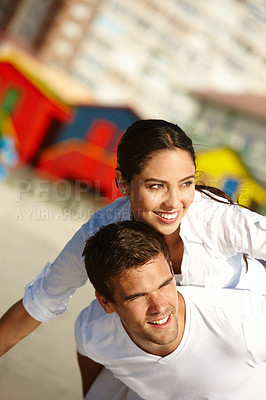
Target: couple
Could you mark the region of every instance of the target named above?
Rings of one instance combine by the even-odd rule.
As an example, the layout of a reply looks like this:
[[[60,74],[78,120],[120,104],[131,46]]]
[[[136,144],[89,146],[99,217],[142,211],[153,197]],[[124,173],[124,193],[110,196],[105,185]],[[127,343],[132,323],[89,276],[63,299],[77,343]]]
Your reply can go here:
[[[163,235],[169,249],[173,269],[177,283],[182,286],[192,285],[215,288],[242,288],[266,294],[266,278],[265,269],[256,259],[266,259],[266,222],[264,217],[248,210],[241,208],[216,189],[195,184],[196,164],[195,153],[191,140],[179,126],[162,120],[138,120],[128,128],[118,145],[116,178],[118,186],[123,196],[98,212],[79,230],[65,247],[53,263],[48,263],[38,277],[26,287],[24,298],[11,307],[0,320],[0,356],[38,327],[40,323],[49,321],[66,311],[68,301],[77,288],[86,283],[87,279],[82,253],[85,241],[101,227],[116,222],[127,220],[141,221],[152,227]]]

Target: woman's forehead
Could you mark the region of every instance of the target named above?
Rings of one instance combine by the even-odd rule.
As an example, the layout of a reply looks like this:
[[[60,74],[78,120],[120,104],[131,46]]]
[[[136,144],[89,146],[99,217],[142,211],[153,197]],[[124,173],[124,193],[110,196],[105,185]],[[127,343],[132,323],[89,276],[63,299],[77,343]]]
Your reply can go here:
[[[146,162],[142,166],[142,170],[141,168],[140,174],[153,171],[162,172],[185,172],[186,170],[194,173],[195,169],[195,166],[190,154],[186,151],[181,149],[169,150],[161,150],[153,154],[147,158]]]

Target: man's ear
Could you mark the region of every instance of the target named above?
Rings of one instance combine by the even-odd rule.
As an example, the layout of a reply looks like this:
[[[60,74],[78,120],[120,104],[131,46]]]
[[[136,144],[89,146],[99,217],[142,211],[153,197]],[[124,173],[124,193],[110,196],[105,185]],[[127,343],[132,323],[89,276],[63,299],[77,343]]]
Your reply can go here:
[[[121,171],[117,170],[115,172],[115,177],[117,186],[122,195],[127,195],[129,194],[128,190],[128,186],[125,180],[122,175]]]
[[[107,300],[106,298],[99,294],[99,293],[96,289],[95,291],[95,295],[102,308],[103,308],[106,313],[110,314],[114,312],[115,312],[115,310],[112,303]]]

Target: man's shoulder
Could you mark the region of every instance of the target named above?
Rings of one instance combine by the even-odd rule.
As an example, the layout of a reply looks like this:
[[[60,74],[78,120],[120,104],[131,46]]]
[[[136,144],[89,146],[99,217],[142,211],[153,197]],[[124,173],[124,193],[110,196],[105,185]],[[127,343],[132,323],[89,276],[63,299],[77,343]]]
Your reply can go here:
[[[81,311],[76,320],[75,325],[75,335],[78,346],[87,346],[87,344],[95,344],[99,340],[105,335],[107,334],[109,330],[113,323],[113,314],[107,314],[102,308],[97,300],[93,300],[90,305]]]
[[[83,309],[78,316],[76,321],[79,323],[80,327],[87,325],[85,326],[87,326],[95,322],[95,321],[99,321],[106,318],[108,316],[102,308],[99,303],[98,300],[94,299],[90,304],[90,305]]]
[[[210,288],[191,286],[180,286],[176,288],[184,298],[187,303],[189,302],[195,304],[208,306],[212,307],[227,308],[229,309],[232,308],[232,304],[234,304],[234,310],[238,306],[242,308],[243,302],[245,298],[251,298],[256,297],[256,294],[251,292],[247,290],[242,290],[226,288]]]
[[[255,314],[258,309],[265,315],[266,311],[266,296],[261,294],[250,291],[251,290],[232,288],[210,288],[191,286],[178,286],[177,289],[184,298],[186,303],[188,306],[192,305],[198,308],[218,309],[222,310],[229,315],[237,314],[238,315],[244,313],[247,308],[253,309]]]
[[[107,352],[112,354],[112,358],[115,359],[122,345],[121,340],[126,340],[121,333],[121,329],[119,323],[119,318],[116,313],[108,314],[101,307],[97,300],[95,300],[80,313],[75,323],[75,336],[77,347],[77,351],[81,354],[91,358],[100,363],[104,363]]]

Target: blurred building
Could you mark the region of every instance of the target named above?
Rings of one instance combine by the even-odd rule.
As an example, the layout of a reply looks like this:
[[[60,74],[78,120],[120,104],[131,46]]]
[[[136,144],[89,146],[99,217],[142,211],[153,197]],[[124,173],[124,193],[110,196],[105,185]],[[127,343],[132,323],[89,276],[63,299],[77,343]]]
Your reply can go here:
[[[179,122],[183,125],[189,122],[195,111],[195,100],[188,95],[189,89],[263,93],[266,87],[265,63],[266,7],[265,2],[256,0],[224,0],[220,3],[209,0],[133,0],[1,0],[0,13],[0,25],[6,32],[18,35],[33,46],[41,59],[50,64],[65,69],[89,87],[96,99],[111,104],[125,104],[134,108],[138,114],[147,117],[160,117]]]
[[[190,133],[197,145],[198,150],[206,150],[206,145],[210,148],[220,146],[231,148],[241,156],[242,161],[252,174],[262,183],[266,186],[266,93],[264,96],[251,94],[232,94],[208,91],[193,91],[191,94],[198,99],[200,106],[194,122],[194,134]]]
[[[109,106],[124,106],[132,108],[141,118],[163,118],[180,124],[193,138],[195,143],[212,146],[228,146],[238,153],[259,182],[265,182],[265,126],[266,118],[265,99],[259,105],[261,115],[254,114],[254,97],[264,97],[266,92],[266,59],[265,48],[266,26],[266,2],[262,0],[225,0],[221,1],[205,0],[47,0],[0,0],[0,28],[4,37],[9,38],[27,48],[45,63],[57,69],[66,71],[88,88],[96,103]],[[224,104],[224,96],[231,99]],[[215,91],[216,97],[210,96]]]
[[[1,0],[0,5],[0,31],[4,32],[17,43],[28,48],[37,49],[41,46],[46,34],[54,22],[54,17],[64,0],[47,0],[43,1],[29,0]]]

